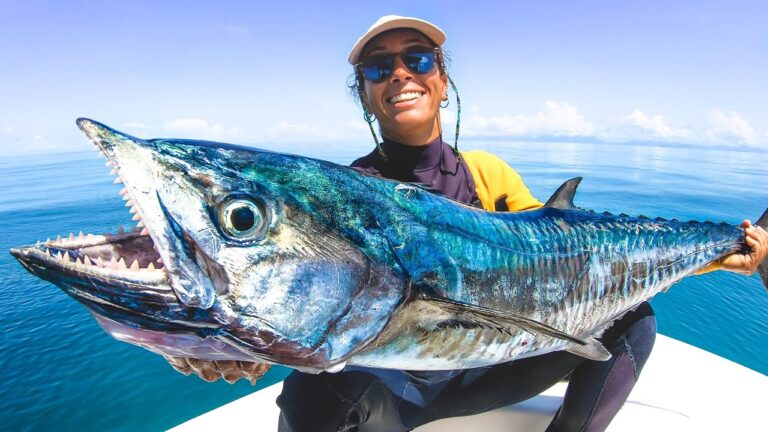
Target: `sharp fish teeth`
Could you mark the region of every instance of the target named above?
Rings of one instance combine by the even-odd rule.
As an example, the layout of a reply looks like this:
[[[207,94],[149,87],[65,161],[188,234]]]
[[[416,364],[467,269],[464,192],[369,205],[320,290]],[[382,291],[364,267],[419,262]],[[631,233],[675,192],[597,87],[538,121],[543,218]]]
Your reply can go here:
[[[136,226],[136,230],[138,231],[140,229],[144,227],[144,224],[140,217],[139,219],[140,219]],[[138,215],[139,214],[135,215],[138,216]]]
[[[85,254],[84,259],[85,264],[90,265],[95,265],[95,264],[90,258],[87,254],[86,256]]]
[[[153,264],[151,261],[147,267],[148,270],[155,270],[154,262]]]
[[[113,168],[110,172],[111,175],[117,175],[118,173],[117,169]]]
[[[141,220],[141,216],[138,214],[134,214],[134,217],[133,215],[132,220],[136,221],[140,221]]]
[[[83,265],[84,264],[81,258],[78,256],[76,260],[75,259],[76,264],[81,265]]]
[[[122,178],[118,176],[113,182],[113,184],[119,184],[123,183]]]
[[[50,258],[51,254],[50,251],[47,247],[45,251],[45,252],[47,256],[49,256]]]
[[[143,228],[140,234],[141,235],[149,235],[149,233],[147,229],[148,228]]]
[[[121,258],[117,261],[118,266],[122,269],[126,269],[127,267],[125,261],[123,257],[119,257]]]
[[[138,270],[140,268],[138,260],[135,259],[131,265],[130,268],[132,270]]]
[[[103,259],[99,256],[96,260],[96,265],[99,267],[104,267],[104,263]]]
[[[57,251],[56,258],[60,260],[64,259],[63,258],[63,256],[60,250],[58,253]]]
[[[126,189],[127,188],[124,188],[120,190],[119,194],[122,195],[126,195],[128,193]]]

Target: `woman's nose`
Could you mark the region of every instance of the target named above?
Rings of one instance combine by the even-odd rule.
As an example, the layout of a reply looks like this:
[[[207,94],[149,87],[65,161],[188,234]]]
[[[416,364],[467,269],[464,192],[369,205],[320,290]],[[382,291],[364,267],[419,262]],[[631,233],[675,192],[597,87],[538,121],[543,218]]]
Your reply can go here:
[[[393,76],[392,82],[398,82],[402,80],[409,80],[413,78],[413,74],[407,67],[400,56],[396,56],[393,68],[394,68],[392,78]]]

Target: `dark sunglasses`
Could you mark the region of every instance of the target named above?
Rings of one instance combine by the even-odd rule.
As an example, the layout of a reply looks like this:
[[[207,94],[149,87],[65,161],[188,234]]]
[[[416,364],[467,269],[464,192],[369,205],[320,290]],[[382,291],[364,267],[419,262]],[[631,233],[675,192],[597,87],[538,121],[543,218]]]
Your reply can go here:
[[[359,62],[356,66],[359,71],[365,79],[377,83],[384,81],[393,74],[396,57],[399,56],[407,68],[412,72],[416,74],[425,74],[429,72],[434,68],[437,56],[439,55],[439,48],[430,48],[417,46],[415,47],[409,47],[400,53],[390,54],[373,55]]]

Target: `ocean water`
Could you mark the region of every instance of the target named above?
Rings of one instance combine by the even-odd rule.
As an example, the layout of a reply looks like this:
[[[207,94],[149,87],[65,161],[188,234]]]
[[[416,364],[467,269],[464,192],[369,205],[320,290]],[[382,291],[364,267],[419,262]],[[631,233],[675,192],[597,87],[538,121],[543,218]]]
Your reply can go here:
[[[9,248],[73,232],[114,232],[119,223],[131,227],[130,218],[97,151],[29,157],[0,158],[0,413],[0,430],[114,430],[118,431],[163,430],[283,378],[288,370],[275,367],[254,387],[246,383],[208,383],[176,373],[161,357],[134,346],[117,342],[103,332],[85,309],[54,286],[29,275],[7,252]],[[575,201],[578,206],[604,211],[671,218],[739,222],[744,218],[756,219],[768,206],[768,157],[765,152],[741,149],[683,148],[643,145],[614,145],[591,143],[464,142],[463,147],[489,150],[506,160],[522,174],[525,182],[539,199],[544,200],[566,179],[576,176],[584,177]],[[721,271],[686,279],[652,301],[658,316],[660,332],[708,350],[768,375],[768,295],[757,276],[745,277]],[[364,147],[296,147],[290,149],[294,153],[323,158],[345,164],[368,150]]]

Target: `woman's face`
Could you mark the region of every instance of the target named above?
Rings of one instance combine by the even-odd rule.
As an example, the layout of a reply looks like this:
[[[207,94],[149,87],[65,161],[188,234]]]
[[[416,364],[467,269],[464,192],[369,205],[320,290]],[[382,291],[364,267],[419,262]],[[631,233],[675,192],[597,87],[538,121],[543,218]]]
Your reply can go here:
[[[441,74],[437,65],[430,71],[424,74],[417,74],[408,69],[399,55],[395,58],[394,70],[391,76],[379,83],[364,80],[363,102],[371,113],[375,115],[380,125],[382,134],[388,138],[409,145],[423,145],[439,136],[439,107],[441,100],[447,99],[446,75]],[[427,37],[415,30],[404,29],[390,31],[371,40],[366,46],[361,59],[374,55],[389,54],[398,54],[409,47],[430,47],[434,45]]]

